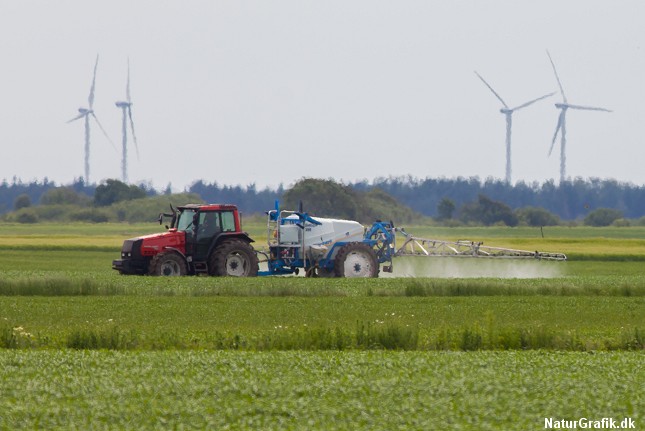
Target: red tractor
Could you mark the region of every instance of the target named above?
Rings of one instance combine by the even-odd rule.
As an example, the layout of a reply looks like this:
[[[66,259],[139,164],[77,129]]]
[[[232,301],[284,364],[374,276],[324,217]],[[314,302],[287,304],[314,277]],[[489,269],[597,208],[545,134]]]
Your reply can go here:
[[[258,258],[251,244],[253,240],[242,229],[238,209],[235,205],[191,204],[174,209],[171,205],[171,214],[160,214],[159,221],[161,225],[164,216],[171,217],[171,223],[166,232],[124,240],[120,259],[113,261],[112,268],[123,274],[143,274],[168,276],[191,275],[236,276],[247,277],[256,276],[258,272]]]

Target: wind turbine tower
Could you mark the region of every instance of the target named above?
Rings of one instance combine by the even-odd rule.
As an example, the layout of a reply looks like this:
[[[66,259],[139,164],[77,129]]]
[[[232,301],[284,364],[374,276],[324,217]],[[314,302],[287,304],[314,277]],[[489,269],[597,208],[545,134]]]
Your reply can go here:
[[[126,101],[119,101],[115,102],[115,105],[122,110],[122,181],[126,184],[128,180],[127,167],[127,154],[128,124],[129,124],[136,151],[137,151],[137,158],[139,154],[132,114],[132,106],[130,90],[130,71],[129,58],[128,60],[127,78],[126,89]]]
[[[546,51],[552,66],[562,97],[562,103],[556,103],[555,107],[561,111],[559,115],[558,120],[549,153],[549,157],[553,150],[559,132],[561,137],[560,160],[560,183],[566,181],[566,114],[568,109],[588,110],[597,111],[612,112],[611,110],[603,108],[575,105],[569,104],[565,94],[559,77],[554,63],[548,51]]]
[[[506,116],[506,164],[505,181],[507,184],[511,184],[511,140],[512,118],[513,112],[526,107],[536,102],[551,96],[556,93],[553,92],[532,100],[513,108],[510,108],[497,92],[489,85],[479,73],[475,71],[475,73],[479,78],[489,89],[502,104],[503,106],[499,111]]]
[[[96,76],[99,57],[97,54],[95,63],[92,82],[88,99],[88,108],[84,108],[82,107],[78,109],[79,113],[78,115],[67,122],[68,123],[84,118],[85,129],[84,166],[84,179],[86,184],[90,185],[90,166],[89,162],[90,154],[90,116],[94,119],[101,130],[112,146],[114,145],[99,121],[93,109],[95,86]]]

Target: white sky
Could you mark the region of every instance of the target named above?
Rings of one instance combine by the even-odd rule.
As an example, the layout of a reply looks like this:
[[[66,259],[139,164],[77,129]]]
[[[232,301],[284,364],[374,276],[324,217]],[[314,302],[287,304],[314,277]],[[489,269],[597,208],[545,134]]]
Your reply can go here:
[[[0,179],[17,176],[24,181],[45,178],[65,184],[83,175],[83,121],[66,124],[87,101],[95,58],[99,54],[94,110],[119,150],[113,149],[96,127],[92,127],[91,182],[120,177],[121,113],[113,103],[125,97],[126,61],[130,57],[133,112],[141,159],[130,151],[129,174],[131,182],[148,181],[161,190],[170,182],[179,191],[197,179],[231,185],[286,186],[305,176],[351,181],[386,176],[503,178],[505,166],[505,124],[499,102],[473,73],[476,69],[512,107],[558,89],[546,52],[552,55],[570,103],[611,108],[614,113],[569,111],[567,115],[567,172],[569,176],[610,178],[645,184],[645,4],[642,0],[452,1],[265,1],[172,1],[0,0]],[[542,181],[559,178],[559,147],[547,158],[559,111],[553,106],[560,94],[513,114],[513,180]]]

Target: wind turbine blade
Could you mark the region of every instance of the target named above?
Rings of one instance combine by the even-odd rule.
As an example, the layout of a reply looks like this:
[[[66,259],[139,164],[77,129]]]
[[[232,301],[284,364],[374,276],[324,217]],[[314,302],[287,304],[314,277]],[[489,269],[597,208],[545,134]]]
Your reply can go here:
[[[90,90],[89,96],[88,97],[89,109],[91,110],[93,107],[94,100],[95,84],[97,69],[99,57],[98,53],[97,55],[94,68],[94,70],[92,84]]]
[[[131,103],[130,86],[130,67],[129,58],[128,56],[127,65],[127,76],[126,95],[126,99],[128,103]]]
[[[66,123],[70,123],[77,120],[82,118],[86,115],[87,115],[86,113],[82,113],[80,114],[66,122]]]
[[[474,72],[479,78],[490,90],[501,102],[504,106],[504,107],[508,109],[508,106],[499,95],[484,79],[477,71]]]
[[[137,157],[139,160],[139,152],[138,145],[136,137],[133,119],[132,115],[131,106],[128,106],[127,111],[128,109],[128,115],[134,143],[136,152],[137,153]]]
[[[553,138],[551,146],[549,151],[548,156],[550,156],[553,150],[557,137],[558,133],[562,127],[562,126],[564,122],[565,110],[562,110],[559,116],[558,121],[555,132]]]
[[[569,105],[568,104],[569,108],[583,110],[603,111],[606,112],[614,112],[608,109],[597,107],[593,107],[574,105]]]
[[[560,89],[561,94],[565,103],[568,103],[559,77],[554,63],[552,59],[548,50],[547,49],[547,54],[551,63],[554,73]]]
[[[106,132],[102,125],[98,119],[98,117],[93,113],[95,112],[91,112],[92,117],[93,117],[104,135],[110,143],[115,150],[116,150],[116,146]]]
[[[551,96],[555,94],[555,92],[553,92],[525,103],[516,107],[511,110],[515,111],[521,109],[530,105],[536,102]]]

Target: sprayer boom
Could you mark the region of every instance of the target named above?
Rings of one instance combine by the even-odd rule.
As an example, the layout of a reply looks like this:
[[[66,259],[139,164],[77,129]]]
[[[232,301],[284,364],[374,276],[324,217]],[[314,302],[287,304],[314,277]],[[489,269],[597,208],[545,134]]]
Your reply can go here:
[[[421,238],[408,234],[403,228],[395,228],[396,232],[402,235],[405,239],[404,243],[396,249],[394,256],[427,256],[440,257],[444,256],[457,257],[479,257],[540,259],[546,260],[563,261],[567,259],[566,255],[562,253],[558,253],[518,250],[505,248],[485,246],[480,242],[461,240],[454,242],[441,240]]]

